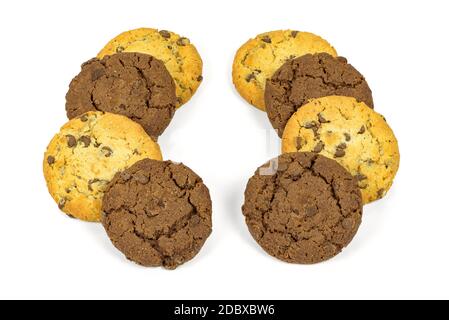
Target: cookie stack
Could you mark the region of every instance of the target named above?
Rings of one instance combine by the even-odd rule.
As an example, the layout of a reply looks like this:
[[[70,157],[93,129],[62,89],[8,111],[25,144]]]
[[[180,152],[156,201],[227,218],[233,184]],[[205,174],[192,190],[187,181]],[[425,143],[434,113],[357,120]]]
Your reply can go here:
[[[71,82],[66,98],[66,109],[69,120],[50,142],[44,157],[44,174],[50,194],[63,212],[70,217],[93,222],[101,222],[114,245],[131,260],[144,266],[162,266],[171,270],[191,259],[199,252],[212,230],[211,212],[211,201],[208,189],[197,174],[184,165],[163,160],[157,140],[169,124],[177,109],[190,99],[202,81],[202,61],[197,51],[188,39],[169,31],[143,28],[122,33],[107,44],[96,57],[83,64],[80,72]]]
[[[268,118],[282,141],[282,155],[259,168],[248,182],[243,210],[249,230],[256,241],[271,255],[287,262],[307,264],[321,262],[337,255],[354,237],[361,222],[363,205],[384,197],[391,186],[399,166],[399,147],[393,132],[383,116],[373,110],[374,106],[371,89],[363,75],[347,62],[345,58],[337,56],[337,52],[326,40],[310,33],[287,30],[264,33],[244,44],[236,54],[233,67],[233,81],[240,95],[251,104],[267,113]]]

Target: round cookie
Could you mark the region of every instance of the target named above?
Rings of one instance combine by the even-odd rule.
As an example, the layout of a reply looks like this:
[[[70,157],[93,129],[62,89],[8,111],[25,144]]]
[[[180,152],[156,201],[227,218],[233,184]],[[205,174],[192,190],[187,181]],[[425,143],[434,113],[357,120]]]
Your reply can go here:
[[[111,55],[122,52],[138,52],[151,55],[163,62],[176,83],[176,94],[178,99],[177,108],[184,104],[193,96],[203,79],[202,74],[202,60],[194,45],[190,43],[189,39],[169,31],[146,28],[141,28],[122,33],[113,39],[102,49],[98,55],[100,59],[107,55]]]
[[[336,160],[352,174],[358,180],[358,184],[361,189],[364,205],[384,196],[391,186],[399,165],[400,158],[398,144],[393,132],[382,116],[370,108],[366,104],[351,97],[331,96],[312,100],[307,104],[301,107],[290,119],[285,128],[282,141],[282,151],[286,153],[300,151],[312,151]]]
[[[312,153],[304,153],[300,152],[281,155],[258,169],[253,177],[249,180],[245,193],[245,202],[242,209],[250,232],[253,237],[266,252],[279,259],[290,263],[309,264],[321,262],[333,257],[342,251],[351,241],[356,233],[361,222],[362,214],[362,199],[355,178],[334,160]]]
[[[119,250],[130,260],[144,266],[151,267],[162,266],[168,269],[174,269],[193,258],[201,249],[212,230],[212,206],[208,188],[204,184],[199,176],[183,164],[178,164],[168,161],[163,162],[145,159],[138,162],[131,167],[116,175],[109,185],[103,200],[103,225],[114,246]]]
[[[369,107],[373,108],[373,100],[371,91],[365,79],[352,65],[348,64],[346,59],[342,57],[334,57],[326,53],[318,53],[316,54],[310,54],[288,61],[276,71],[272,78],[266,81],[265,98],[265,104],[268,117],[277,133],[281,137],[286,124],[292,115],[303,105],[307,103],[309,99],[335,95],[353,97],[360,101],[365,102]]]
[[[318,36],[311,33],[288,30],[282,30],[280,31],[274,31],[261,34],[245,43],[237,52],[234,59],[232,75],[234,84],[237,90],[246,101],[260,109],[265,111],[264,95],[266,80],[270,78],[287,60],[307,54],[311,54],[321,52],[326,52],[334,56],[338,55],[334,48],[325,40]]]
[[[162,159],[159,147],[145,132],[140,125],[123,116],[109,113],[97,112],[90,112],[70,121],[62,127],[59,133],[54,136],[45,153],[43,167],[45,178],[49,192],[63,212],[72,217],[87,221],[100,221],[101,203],[104,191],[107,185],[117,172],[126,168],[143,158]]]
[[[104,111],[123,115],[139,123],[149,135],[156,138],[161,135],[170,122],[176,110],[176,103],[175,86],[172,78],[162,62],[149,55],[138,53],[121,53],[106,57],[101,60],[95,58],[83,64],[81,71],[71,82],[66,98],[66,109],[68,118],[72,119],[89,111]]]

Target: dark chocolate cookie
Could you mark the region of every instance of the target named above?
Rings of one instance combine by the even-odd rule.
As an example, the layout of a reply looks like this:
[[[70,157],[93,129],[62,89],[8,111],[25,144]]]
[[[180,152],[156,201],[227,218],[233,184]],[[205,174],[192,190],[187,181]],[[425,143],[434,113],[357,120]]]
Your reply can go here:
[[[170,122],[175,112],[177,100],[174,81],[162,62],[149,55],[138,53],[120,53],[105,57],[101,60],[95,58],[83,64],[80,74],[72,80],[66,98],[66,106],[67,116],[71,119],[89,111],[101,111],[119,114],[126,116],[140,124],[150,136],[155,137],[161,135]]]
[[[265,104],[268,117],[274,128],[278,131],[280,138],[289,119],[298,109],[309,101],[309,99],[335,95],[353,97],[373,108],[373,100],[371,91],[365,79],[352,65],[348,64],[346,59],[342,57],[334,57],[326,53],[319,53],[314,55],[310,54],[294,59],[288,61],[274,73],[271,79],[267,80],[265,94]]]
[[[115,246],[130,260],[144,266],[162,266],[169,269],[173,269],[190,260],[199,252],[212,230],[212,222],[211,218],[212,206],[208,188],[203,183],[201,178],[185,165],[181,164],[144,159],[138,162],[126,170],[117,174],[108,186],[103,201],[103,217],[102,222],[108,235]]]
[[[361,222],[362,214],[362,201],[361,194],[356,181],[347,171],[334,160],[312,153],[289,153],[278,157],[258,169],[255,174],[249,181],[246,189],[243,210],[249,230],[253,237],[266,252],[279,259],[291,263],[309,264],[316,263],[329,259],[341,252],[350,242],[356,233]]]

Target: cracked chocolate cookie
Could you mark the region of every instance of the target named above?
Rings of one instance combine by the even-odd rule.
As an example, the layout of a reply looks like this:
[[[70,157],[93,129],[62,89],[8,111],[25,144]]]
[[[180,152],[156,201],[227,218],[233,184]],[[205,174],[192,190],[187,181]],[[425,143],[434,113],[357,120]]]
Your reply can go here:
[[[309,54],[324,52],[328,53],[333,56],[337,55],[335,49],[325,40],[318,36],[311,33],[288,30],[283,30],[264,33],[247,42],[238,50],[234,59],[232,75],[234,84],[237,90],[246,101],[260,109],[265,110],[264,94],[266,82],[287,60]]]
[[[151,267],[162,266],[169,269],[174,269],[195,257],[202,247],[212,230],[212,206],[209,191],[199,176],[183,164],[178,164],[168,161],[163,162],[145,159],[138,162],[131,167],[116,175],[109,185],[103,200],[103,224],[111,241],[128,259],[141,265]]]
[[[203,80],[202,73],[202,60],[194,45],[188,39],[170,31],[145,28],[141,28],[122,33],[110,41],[101,51],[98,55],[99,59],[107,55],[111,55],[122,52],[138,52],[151,55],[163,62],[176,83],[177,107],[179,107],[187,102],[193,95]]]
[[[267,114],[271,123],[281,137],[286,124],[292,115],[303,105],[307,103],[310,99],[336,95],[353,97],[360,101],[365,102],[369,107],[373,108],[373,100],[371,91],[365,79],[352,65],[348,64],[346,59],[342,57],[334,57],[326,53],[318,53],[305,55],[301,57],[287,61],[284,65],[275,72],[271,79],[267,80],[265,92],[265,102]]]
[[[100,217],[102,196],[107,185],[117,172],[126,168],[143,158],[162,159],[159,147],[145,132],[140,125],[123,116],[109,113],[97,112],[90,112],[70,121],[62,127],[59,133],[54,136],[45,153],[43,166],[44,174],[50,194],[63,212],[72,217],[87,221],[99,221]]]
[[[155,138],[162,134],[170,122],[175,112],[176,104],[175,86],[172,78],[162,62],[149,55],[138,53],[122,53],[111,56],[107,56],[101,60],[93,59],[83,64],[81,72],[72,80],[66,98],[66,109],[68,118],[72,119],[88,111],[104,111],[123,115],[139,123],[149,135]]]
[[[390,188],[399,166],[400,158],[398,144],[393,132],[382,116],[370,108],[366,104],[351,97],[331,96],[311,100],[299,109],[290,119],[285,128],[282,141],[282,151],[286,153],[300,151],[311,151],[336,160],[356,178],[365,204],[381,198],[385,195]]]
[[[242,209],[250,232],[253,237],[266,252],[279,259],[290,263],[311,264],[327,260],[335,256],[350,243],[357,231],[362,219],[362,198],[355,179],[343,167],[333,160],[317,154],[300,152],[281,155],[258,169],[253,177],[249,180],[245,193],[245,202]]]

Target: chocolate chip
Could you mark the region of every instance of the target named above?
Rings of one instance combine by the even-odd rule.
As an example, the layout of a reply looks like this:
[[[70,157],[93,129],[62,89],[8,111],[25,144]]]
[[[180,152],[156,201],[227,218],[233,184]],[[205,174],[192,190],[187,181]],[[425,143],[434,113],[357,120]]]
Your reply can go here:
[[[55,158],[52,156],[48,156],[47,158],[47,162],[50,166],[51,165],[55,163]]]
[[[88,136],[83,136],[78,140],[82,143],[83,143],[85,148],[89,147],[89,146],[91,142],[91,138]]]
[[[102,77],[104,74],[105,76],[105,70],[103,69],[96,69],[92,71],[91,76],[91,81],[95,81]]]
[[[65,198],[61,198],[58,203],[58,207],[61,211],[63,209],[66,203],[66,199]]]
[[[320,112],[318,115],[319,122],[322,123],[326,123],[328,122]]]
[[[252,74],[248,74],[245,79],[248,83],[249,82],[257,78],[255,77],[254,73],[250,73]]]
[[[296,38],[297,34],[298,36],[299,31],[292,31],[291,34],[292,37],[295,38]]]
[[[334,157],[338,158],[340,157],[344,157],[345,155],[345,151],[342,149],[337,149],[334,155]]]
[[[309,206],[311,207],[306,207],[305,209],[305,213],[307,217],[311,217],[317,214],[315,213],[318,213],[318,210],[316,206]]]
[[[304,128],[313,130],[313,131],[315,138],[319,138],[320,136],[318,131],[320,126],[320,124],[315,122],[309,122],[304,125]]]
[[[347,147],[346,143],[340,143],[337,147],[337,149],[339,149],[343,150],[347,148]]]
[[[197,81],[199,82],[203,81],[203,76],[201,75],[197,77]]]
[[[85,114],[83,114],[79,119],[83,122],[87,122],[88,120],[88,116]]]
[[[317,126],[318,125],[314,122],[309,122],[305,124],[304,127],[304,128],[309,129],[316,128]]]
[[[296,140],[296,146],[297,150],[300,150],[302,148],[303,144],[303,139],[301,137],[297,137]]]
[[[349,133],[344,133],[345,139],[348,143],[351,139],[351,137]]]
[[[167,30],[160,30],[159,33],[163,38],[168,39],[171,37],[170,31],[169,33]]]
[[[189,40],[188,38],[182,37],[180,38],[179,38],[176,42],[178,46],[184,46],[188,45],[190,41]]]
[[[362,126],[358,132],[358,134],[362,134],[365,133],[366,130],[365,126]]]
[[[138,149],[134,149],[133,151],[133,155],[141,155],[141,153]]]
[[[367,179],[367,176],[363,174],[359,173],[358,173],[354,176],[357,181],[362,181]]]
[[[382,198],[384,194],[385,189],[382,188],[377,191],[377,195],[378,199]]]
[[[261,40],[266,43],[271,43],[272,41],[270,37],[268,36],[263,36]]]
[[[113,152],[112,149],[106,146],[104,147],[102,147],[101,151],[105,157],[109,157],[111,156]]]
[[[149,181],[149,177],[143,174],[136,174],[134,177],[134,179],[138,182],[142,184],[147,184]]]
[[[321,140],[315,147],[313,150],[314,153],[318,153],[322,151],[324,149],[325,145]]]
[[[349,218],[347,218],[342,221],[342,227],[347,230],[349,230],[353,228],[354,227],[354,223],[353,219]]]
[[[367,188],[369,186],[367,185],[359,185],[359,188],[362,189],[362,190]]]
[[[122,46],[118,46],[116,49],[116,53],[120,53],[124,51],[126,49]]]
[[[67,144],[69,148],[71,148],[75,147],[77,143],[76,138],[72,135],[66,135],[67,140]]]

